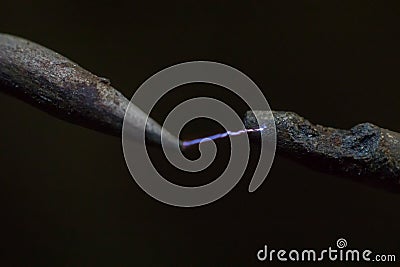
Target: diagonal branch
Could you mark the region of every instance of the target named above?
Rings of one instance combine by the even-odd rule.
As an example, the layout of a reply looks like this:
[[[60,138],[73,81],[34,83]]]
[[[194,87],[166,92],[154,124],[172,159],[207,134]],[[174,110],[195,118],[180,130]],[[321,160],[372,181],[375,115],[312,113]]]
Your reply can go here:
[[[312,168],[325,172],[351,177],[361,182],[371,184],[375,186],[384,187],[392,191],[400,191],[400,134],[377,126],[370,123],[365,123],[359,124],[348,130],[336,129],[313,124],[307,120],[293,112],[278,111],[274,111],[273,115],[276,127],[277,135],[277,151]],[[263,118],[268,119],[270,113],[265,111],[249,111],[245,116],[244,122],[247,128],[255,128],[259,127],[255,114],[263,121]],[[257,137],[260,133],[251,133],[252,141],[257,142]],[[266,132],[260,132],[262,136],[266,136]]]
[[[94,75],[66,58],[44,47],[24,39],[9,35],[0,34],[0,90],[24,101],[54,116],[85,127],[98,130],[103,133],[120,136],[124,115],[129,102],[123,95],[112,87],[107,80]],[[400,134],[395,132],[384,129],[369,123],[360,124],[349,130],[341,130],[315,125],[294,113],[288,112],[273,112],[277,132],[279,152],[311,167],[326,172],[353,177],[360,181],[386,187],[392,190],[398,191],[400,187]],[[253,113],[249,112],[245,118],[246,127],[251,128],[258,127]],[[269,118],[268,114],[264,111],[256,111],[262,116]],[[250,134],[257,143],[257,134]]]

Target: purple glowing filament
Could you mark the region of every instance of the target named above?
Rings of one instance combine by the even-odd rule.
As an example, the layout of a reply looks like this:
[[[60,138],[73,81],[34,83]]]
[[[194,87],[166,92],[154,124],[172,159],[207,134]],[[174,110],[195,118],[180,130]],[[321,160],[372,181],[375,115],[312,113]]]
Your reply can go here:
[[[267,127],[260,127],[262,128],[249,129],[245,129],[237,131],[229,131],[222,133],[216,134],[211,136],[200,138],[187,141],[183,141],[183,146],[189,146],[201,143],[202,142],[207,141],[224,138],[228,136],[235,136],[240,135],[245,133],[254,132],[258,132],[263,130]]]

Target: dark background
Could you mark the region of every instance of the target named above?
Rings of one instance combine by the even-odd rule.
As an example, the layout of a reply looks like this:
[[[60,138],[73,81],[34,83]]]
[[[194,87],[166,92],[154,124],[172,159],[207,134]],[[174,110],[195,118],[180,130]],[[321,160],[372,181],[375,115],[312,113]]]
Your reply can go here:
[[[0,266],[247,266],[256,264],[256,252],[265,244],[277,249],[323,248],[334,247],[338,237],[346,238],[350,248],[371,249],[374,253],[395,254],[400,261],[400,196],[364,186],[342,178],[316,172],[278,156],[266,181],[255,193],[249,194],[247,190],[251,175],[245,176],[229,194],[215,203],[199,208],[186,209],[167,206],[146,195],[132,179],[124,162],[120,139],[63,122],[6,95],[0,95],[1,130],[0,135],[0,212]],[[106,3],[91,1],[4,1],[0,2],[0,31],[25,37],[61,53],[98,75],[110,78],[114,86],[128,96],[148,77],[167,66],[190,60],[210,60],[225,63],[241,70],[253,79],[263,91],[273,109],[294,111],[320,124],[348,129],[358,123],[367,121],[400,132],[400,80],[398,75],[400,58],[400,10],[397,5],[368,1],[282,1],[234,3],[230,2],[203,1],[175,4],[169,1],[140,3],[111,1]],[[207,128],[192,129],[192,135],[207,133]],[[160,121],[161,113],[154,118]]]

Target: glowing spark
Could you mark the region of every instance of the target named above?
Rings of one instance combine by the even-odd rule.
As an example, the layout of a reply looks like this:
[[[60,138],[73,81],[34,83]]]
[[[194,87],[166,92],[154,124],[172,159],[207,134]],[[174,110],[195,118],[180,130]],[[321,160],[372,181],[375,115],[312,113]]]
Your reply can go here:
[[[229,131],[222,133],[217,134],[206,137],[195,139],[183,142],[183,146],[189,146],[201,143],[202,142],[219,139],[224,138],[228,136],[235,136],[240,135],[245,133],[254,132],[258,132],[263,130],[267,127],[260,127],[262,128],[249,129],[245,129],[237,131]]]

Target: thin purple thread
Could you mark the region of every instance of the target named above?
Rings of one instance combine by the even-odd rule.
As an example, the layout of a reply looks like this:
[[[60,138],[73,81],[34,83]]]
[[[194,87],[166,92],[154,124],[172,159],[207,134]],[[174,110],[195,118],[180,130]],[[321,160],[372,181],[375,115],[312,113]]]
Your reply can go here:
[[[260,127],[262,128],[249,129],[245,129],[237,131],[229,131],[222,133],[217,134],[206,137],[195,139],[187,141],[183,141],[183,146],[189,146],[201,143],[201,142],[219,139],[224,138],[228,136],[235,136],[250,132],[256,132],[264,130],[267,127]]]

